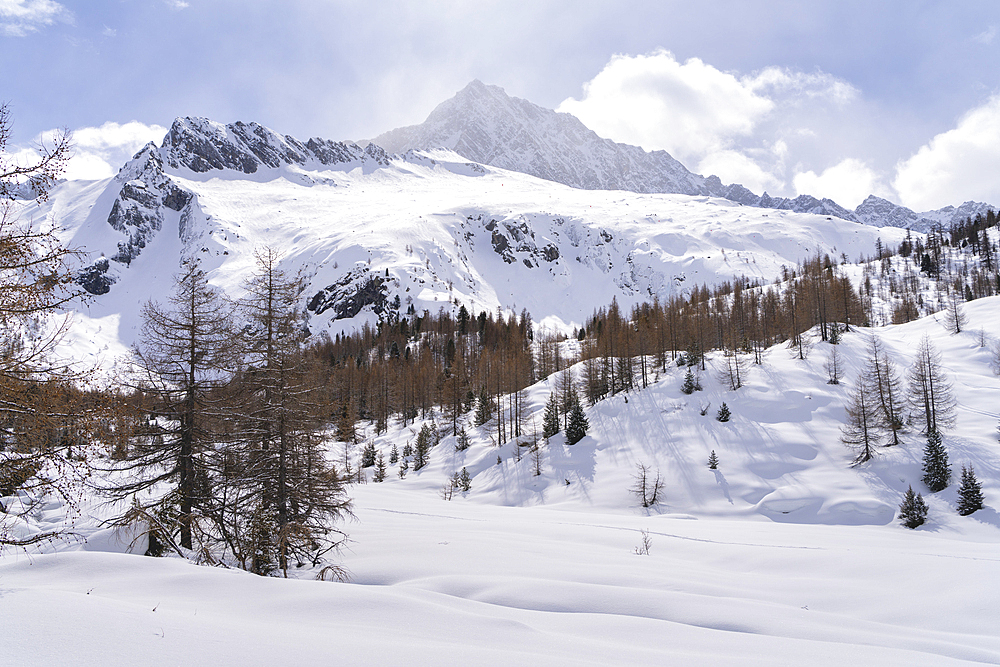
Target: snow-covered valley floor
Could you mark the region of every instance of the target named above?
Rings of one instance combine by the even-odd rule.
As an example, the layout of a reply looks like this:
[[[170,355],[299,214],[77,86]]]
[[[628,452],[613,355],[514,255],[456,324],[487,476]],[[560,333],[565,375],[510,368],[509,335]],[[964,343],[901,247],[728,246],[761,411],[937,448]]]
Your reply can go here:
[[[1000,662],[1000,453],[996,438],[1000,381],[990,366],[990,349],[978,346],[980,327],[991,334],[1000,318],[1000,297],[968,303],[969,331],[951,336],[934,316],[900,326],[847,334],[839,349],[846,370],[841,385],[826,384],[827,343],[816,343],[804,362],[783,347],[772,348],[739,391],[728,391],[711,370],[703,375],[704,392],[680,393],[682,370],[673,366],[649,389],[612,397],[588,409],[590,434],[571,448],[558,435],[543,450],[542,475],[534,476],[530,454],[516,460],[513,444],[493,447],[486,433],[472,427],[473,447],[458,453],[450,436],[432,449],[429,466],[400,480],[393,465],[385,482],[350,486],[357,521],[345,525],[351,540],[338,561],[350,571],[350,583],[316,582],[311,571],[286,580],[126,553],[128,542],[97,526],[98,506],[86,504],[75,528],[88,538],[30,554],[10,552],[0,558],[0,664],[151,665],[439,664],[906,665],[996,664]],[[881,448],[875,461],[852,469],[853,454],[839,440],[846,398],[864,361],[866,336],[876,333],[902,372],[925,333],[940,352],[957,400],[957,427],[944,432],[955,480],[947,490],[932,495],[919,483],[923,437],[911,427],[899,447]],[[965,518],[955,512],[958,469],[971,462],[983,484],[987,507]],[[639,462],[661,471],[665,484],[661,505],[644,510],[628,490]],[[911,484],[929,500],[929,521],[916,530],[903,529],[893,517],[904,490]],[[462,466],[472,474],[472,491],[443,500],[440,486]],[[393,430],[374,441],[383,450],[413,439],[413,424]],[[540,413],[555,378],[532,387],[528,402]],[[64,514],[55,504],[36,517],[39,531]],[[723,400],[734,416],[725,425],[712,419]],[[712,449],[720,456],[719,471],[709,470],[704,462]],[[649,554],[637,554],[647,532]]]

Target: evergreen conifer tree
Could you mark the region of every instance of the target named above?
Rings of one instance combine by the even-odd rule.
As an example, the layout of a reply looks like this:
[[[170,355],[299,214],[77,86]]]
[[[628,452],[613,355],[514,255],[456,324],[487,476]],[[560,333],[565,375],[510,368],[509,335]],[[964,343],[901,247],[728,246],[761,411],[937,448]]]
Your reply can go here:
[[[399,451],[397,445],[394,443],[390,452],[389,461],[390,464],[396,464],[399,459]]]
[[[719,464],[718,458],[714,450],[712,450],[709,457],[708,462],[708,468],[714,470],[718,468],[718,462]]]
[[[376,464],[376,460],[378,453],[374,443],[367,443],[362,451],[361,464],[362,468],[372,467]]]
[[[915,494],[911,485],[904,497],[903,501],[899,507],[899,517],[901,524],[909,528],[914,529],[925,522],[928,510],[921,494]]]
[[[690,395],[696,390],[696,384],[694,374],[690,366],[686,371],[684,380],[681,389],[682,393]]]
[[[383,454],[379,453],[377,459],[373,476],[373,482],[384,482],[386,475],[386,465]]]
[[[470,442],[468,434],[466,430],[463,427],[459,432],[457,438],[455,447],[457,451],[462,451],[467,450],[470,446]]]
[[[730,420],[731,414],[730,410],[724,401],[719,408],[716,418],[718,422],[727,422]]]
[[[429,451],[434,441],[434,436],[433,429],[426,422],[421,428],[418,434],[414,454],[414,471],[419,471],[428,463]]]
[[[542,434],[544,438],[549,438],[556,434],[560,431],[558,400],[553,392],[546,404],[543,420],[543,429]]]
[[[962,472],[961,485],[958,492],[959,502],[958,511],[960,515],[965,516],[969,515],[983,507],[983,495],[981,485],[977,478],[971,465],[967,468],[963,465]]]
[[[566,436],[567,444],[572,445],[580,441],[586,434],[589,427],[589,423],[583,410],[578,397],[576,397],[570,410],[569,417],[569,424],[566,430]]]
[[[459,476],[459,487],[461,491],[466,492],[471,491],[471,477],[467,470],[467,468],[463,467]]]
[[[413,456],[413,447],[408,441],[404,446],[402,452],[402,456],[405,458]]]
[[[923,469],[924,475],[922,480],[931,492],[937,492],[943,490],[949,485],[951,472],[946,449],[944,447],[940,433],[936,430],[928,433],[927,443],[924,450],[923,463]]]
[[[481,426],[485,424],[492,418],[493,410],[493,402],[485,386],[481,390],[477,403],[476,412],[474,418],[474,422],[476,426]]]
[[[404,458],[399,468],[398,475],[400,479],[404,479],[409,469],[409,465],[408,460]]]

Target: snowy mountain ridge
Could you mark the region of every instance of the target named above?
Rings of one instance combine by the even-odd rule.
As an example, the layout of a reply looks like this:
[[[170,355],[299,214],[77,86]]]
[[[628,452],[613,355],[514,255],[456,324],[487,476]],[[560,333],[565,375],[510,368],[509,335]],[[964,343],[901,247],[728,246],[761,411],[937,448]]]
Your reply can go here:
[[[431,311],[465,305],[472,310],[528,310],[537,321],[550,317],[571,327],[614,298],[624,307],[742,276],[767,282],[814,253],[855,257],[871,254],[880,235],[885,243],[899,243],[904,235],[825,216],[745,207],[721,198],[576,189],[516,172],[480,165],[450,151],[411,152],[391,158],[373,146],[297,141],[252,124],[223,125],[202,119],[177,119],[160,148],[149,144],[112,179],[95,183],[62,183],[42,209],[52,223],[64,229],[67,244],[87,251],[89,258],[76,278],[95,298],[86,311],[94,318],[120,317],[118,336],[127,346],[138,330],[139,304],[167,295],[182,258],[197,258],[214,282],[236,296],[253,268],[254,252],[267,245],[283,254],[282,268],[307,279],[302,301],[317,328],[343,332],[384,316],[389,309]]]
[[[601,138],[570,114],[556,112],[506,94],[502,88],[475,80],[454,96],[436,107],[422,124],[395,129],[378,136],[372,142],[392,152],[446,148],[476,162],[524,173],[583,189],[624,190],[642,193],[670,193],[719,197],[750,206],[829,216],[876,226],[909,227],[915,231],[926,232],[936,223],[946,226],[987,211],[988,204],[973,202],[919,214],[873,195],[852,211],[827,198],[818,198],[805,194],[790,198],[757,195],[740,184],[725,185],[716,175],[705,177],[691,172],[665,151],[646,151],[639,147]]]

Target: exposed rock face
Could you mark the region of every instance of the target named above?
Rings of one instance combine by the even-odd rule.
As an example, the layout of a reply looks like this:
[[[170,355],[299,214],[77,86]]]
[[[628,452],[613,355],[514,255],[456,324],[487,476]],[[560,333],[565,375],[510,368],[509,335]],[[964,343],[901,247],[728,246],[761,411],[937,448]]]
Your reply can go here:
[[[162,229],[165,210],[180,212],[184,215],[195,200],[194,195],[178,185],[163,171],[163,162],[160,150],[151,142],[142,149],[122,168],[109,187],[118,187],[119,191],[107,219],[108,225],[127,237],[117,242],[117,250],[110,260],[127,266],[139,255],[156,233]],[[75,280],[90,294],[106,294],[117,279],[108,271],[111,267],[108,258],[102,257],[93,264],[79,271]]]
[[[173,168],[185,167],[199,173],[226,169],[252,174],[263,168],[277,168],[283,165],[316,166],[323,165],[328,166],[357,162],[372,162],[378,165],[388,165],[388,156],[376,145],[364,149],[353,143],[336,142],[313,137],[304,143],[288,135],[282,136],[267,128],[256,123],[237,122],[226,125],[203,118],[187,117],[175,119],[164,140],[162,149],[166,162]]]
[[[551,262],[557,261],[560,255],[559,249],[551,242],[542,246],[537,245],[535,241],[535,231],[523,221],[517,222],[508,221],[501,223],[492,219],[484,225],[484,229],[491,233],[491,244],[494,251],[508,264],[512,264],[519,260],[528,268],[534,268],[540,265],[540,261]]]
[[[107,273],[110,266],[108,259],[103,257],[90,266],[78,271],[74,277],[76,282],[85,290],[89,293],[95,295],[100,295],[108,293],[112,285],[116,279]]]
[[[364,266],[350,272],[337,282],[319,291],[309,301],[306,309],[318,315],[330,310],[335,312],[334,320],[354,317],[366,307],[370,306],[373,312],[380,317],[386,314],[387,306],[387,290],[381,276],[374,275]]]
[[[162,228],[164,208],[181,212],[191,201],[194,195],[175,184],[163,171],[163,161],[154,144],[147,144],[119,173],[114,182],[123,183],[107,222],[116,230],[128,235],[128,240],[119,242],[118,252],[112,259],[117,262],[129,265],[155,233]]]

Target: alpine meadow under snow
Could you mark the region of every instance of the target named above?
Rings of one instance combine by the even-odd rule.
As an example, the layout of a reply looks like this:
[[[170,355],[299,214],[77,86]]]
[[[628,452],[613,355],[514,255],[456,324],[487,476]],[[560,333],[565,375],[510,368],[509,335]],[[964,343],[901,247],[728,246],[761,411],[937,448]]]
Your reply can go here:
[[[999,663],[1000,531],[1000,339],[995,216],[981,203],[919,215],[873,196],[853,213],[825,199],[773,200],[689,172],[671,157],[602,140],[577,122],[475,82],[419,126],[394,130],[367,146],[280,135],[260,125],[178,117],[160,146],[148,144],[112,180],[60,182],[39,202],[22,187],[8,213],[80,251],[69,276],[89,297],[60,306],[70,317],[55,353],[76,368],[86,407],[134,402],[129,442],[113,444],[127,410],[103,412],[95,441],[81,442],[62,420],[35,454],[5,420],[0,452],[0,543],[18,546],[0,551],[0,664],[290,664],[302,662],[417,664],[954,665]],[[237,458],[266,459],[285,445],[267,411],[275,394],[320,375],[315,360],[342,386],[298,430],[313,469],[351,500],[331,530],[348,538],[326,554],[315,526],[284,521],[260,470],[249,476]],[[205,369],[206,381],[177,400],[184,370],[162,371],[153,383],[122,379],[149,348],[150,317],[184,286],[183,275],[221,312],[236,344],[256,340],[253,350],[219,349],[234,359]],[[142,454],[187,438],[206,438],[193,509],[173,501],[173,476],[133,464]],[[927,413],[933,407],[950,467],[950,483],[936,493],[926,486]],[[294,291],[281,334],[259,312],[262,275]],[[170,412],[171,401],[195,405],[197,390],[217,442],[183,428],[190,413]],[[900,505],[910,488],[926,502],[926,521],[912,530],[900,523]],[[934,365],[937,399],[923,399],[912,367],[923,349]],[[967,468],[981,483],[983,507],[970,513],[959,481]],[[637,342],[660,316],[675,338]],[[27,340],[44,339],[45,326],[33,320],[16,331]],[[887,366],[897,379],[893,408],[884,408]],[[67,475],[64,486],[30,485],[33,475]],[[232,508],[254,508],[249,520],[213,519]],[[304,411],[318,386],[287,400]],[[190,546],[192,514],[208,525]],[[432,372],[385,371],[442,361]],[[873,340],[883,374],[872,380]],[[190,366],[207,363],[191,342]],[[132,489],[138,469],[152,480]]]

